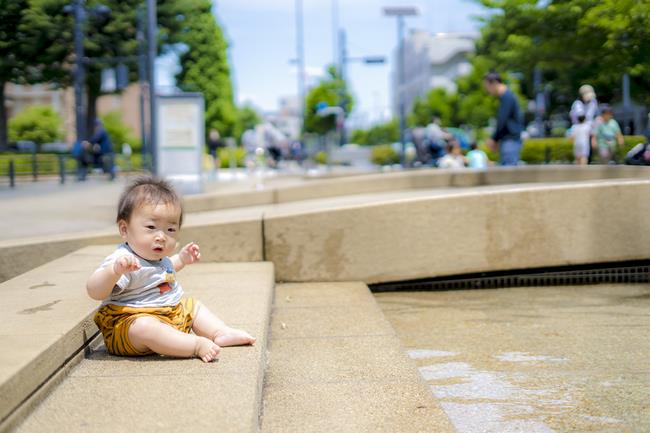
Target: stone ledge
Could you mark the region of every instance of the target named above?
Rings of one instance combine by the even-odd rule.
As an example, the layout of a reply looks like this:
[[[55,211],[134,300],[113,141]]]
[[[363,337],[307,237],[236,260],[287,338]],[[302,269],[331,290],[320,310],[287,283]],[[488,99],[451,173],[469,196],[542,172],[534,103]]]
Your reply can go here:
[[[641,198],[650,194],[650,181],[613,180],[559,185],[528,185],[503,191],[466,192],[456,195],[389,201],[385,203],[354,206],[343,206],[324,211],[295,213],[267,213],[264,223],[266,259],[275,262],[278,281],[290,282],[307,281],[363,281],[367,283],[384,282],[510,269],[621,261],[647,258],[650,254],[650,233],[642,227],[650,212],[650,202]]]

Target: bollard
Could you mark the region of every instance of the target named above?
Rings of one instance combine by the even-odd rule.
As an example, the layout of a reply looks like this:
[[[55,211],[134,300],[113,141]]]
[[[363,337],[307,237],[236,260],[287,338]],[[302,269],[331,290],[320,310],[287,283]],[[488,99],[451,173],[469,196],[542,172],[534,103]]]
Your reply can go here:
[[[65,184],[65,165],[64,156],[62,155],[58,155],[59,162],[60,180],[60,184]]]
[[[15,187],[15,171],[14,162],[12,158],[10,161],[9,159],[9,173],[8,171],[9,177],[10,187],[13,188]]]

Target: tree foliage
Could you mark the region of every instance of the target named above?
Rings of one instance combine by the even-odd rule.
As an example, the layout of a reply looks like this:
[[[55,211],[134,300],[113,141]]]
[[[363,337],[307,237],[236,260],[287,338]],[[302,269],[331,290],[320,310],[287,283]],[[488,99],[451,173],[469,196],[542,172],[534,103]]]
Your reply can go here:
[[[399,124],[397,119],[393,119],[385,123],[376,125],[366,130],[356,130],[351,134],[350,141],[357,144],[367,145],[390,144],[399,140]]]
[[[34,105],[25,109],[18,114],[9,121],[9,139],[12,141],[32,141],[37,144],[41,144],[49,142],[53,142],[61,139],[63,135],[62,130],[63,123],[61,118],[51,106],[38,106]]]
[[[17,28],[22,36],[20,42],[20,51],[26,59],[20,74],[11,80],[15,82],[38,83],[46,82],[55,86],[64,87],[72,85],[72,73],[74,65],[74,16],[66,6],[71,4],[70,0],[29,0],[18,21]],[[96,113],[96,102],[101,93],[101,69],[117,66],[115,62],[107,61],[118,57],[134,59],[138,52],[138,42],[136,38],[138,12],[144,2],[138,0],[91,0],[86,2],[87,18],[83,28],[85,56],[91,61],[87,66],[86,88],[87,102],[87,131],[92,131],[92,126]],[[189,2],[178,0],[157,0],[158,45],[160,53],[179,41],[178,36],[186,23],[186,17],[192,14]],[[124,64],[129,68],[131,81],[137,80],[137,64],[131,61]],[[99,4],[106,6],[111,10],[107,16],[95,13]]]
[[[590,83],[595,87],[600,99],[606,101],[621,100],[621,78],[624,71],[630,74],[633,95],[642,103],[650,104],[650,33],[650,3],[646,1],[625,0],[478,0],[493,12],[485,18],[480,39],[477,44],[477,54],[499,68],[522,73],[522,91],[531,98],[535,90],[532,85],[533,72],[536,67],[542,70],[544,81],[551,88],[554,105],[567,106],[577,95],[577,90],[581,84]]]
[[[319,105],[323,103],[330,107],[339,106],[343,108],[346,118],[352,110],[354,106],[354,100],[348,89],[347,82],[342,79],[335,66],[330,66],[327,72],[327,76],[316,86],[309,91],[306,97],[304,121],[304,131],[309,132],[323,134],[336,128],[336,117],[334,114],[327,116],[319,116],[317,113]]]
[[[176,76],[179,87],[187,91],[198,91],[203,93],[205,101],[205,128],[207,132],[213,128],[218,130],[222,136],[235,136],[239,132],[237,127],[238,115],[233,99],[233,92],[227,54],[228,45],[221,30],[212,13],[210,0],[191,0],[193,13],[187,17],[187,25],[181,36],[181,40],[187,49],[180,57],[182,71]]]
[[[118,109],[107,113],[101,117],[102,122],[113,144],[116,151],[121,151],[122,145],[126,143],[129,144],[133,151],[139,151],[141,148],[141,144],[140,139],[136,137],[132,129],[122,121],[122,114]]]

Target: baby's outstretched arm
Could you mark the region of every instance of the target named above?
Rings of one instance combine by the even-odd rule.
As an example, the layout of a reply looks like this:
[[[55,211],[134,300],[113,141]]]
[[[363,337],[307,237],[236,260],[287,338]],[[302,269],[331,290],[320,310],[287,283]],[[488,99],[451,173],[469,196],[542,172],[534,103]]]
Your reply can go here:
[[[116,283],[124,273],[138,270],[141,266],[136,257],[131,254],[127,254],[118,258],[109,266],[97,270],[92,274],[87,283],[87,292],[92,299],[99,300],[104,300],[110,295]]]
[[[178,254],[171,257],[171,260],[174,266],[174,270],[177,272],[184,268],[186,266],[195,263],[199,261],[201,257],[199,245],[193,242],[190,242],[181,249]]]

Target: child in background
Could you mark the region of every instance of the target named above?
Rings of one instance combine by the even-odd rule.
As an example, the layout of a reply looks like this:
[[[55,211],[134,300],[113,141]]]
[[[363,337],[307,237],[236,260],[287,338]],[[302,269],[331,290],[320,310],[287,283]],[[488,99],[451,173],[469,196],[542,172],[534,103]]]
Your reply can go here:
[[[451,139],[447,145],[447,153],[440,159],[438,163],[438,167],[444,169],[459,169],[465,167],[465,159],[462,153],[460,145],[455,139]]]
[[[485,152],[477,147],[477,145],[475,142],[470,145],[470,151],[466,154],[466,158],[467,162],[469,168],[476,169],[487,169],[489,160]]]
[[[586,120],[586,116],[583,114],[577,116],[577,122],[571,129],[571,137],[573,141],[573,151],[576,164],[581,165],[586,165],[588,161],[591,132],[591,125]]]
[[[613,117],[613,111],[609,105],[604,104],[601,109],[602,117],[601,121],[597,123],[594,136],[592,140],[592,147],[597,150],[602,164],[611,164],[615,163],[615,153],[617,145],[623,146],[624,142],[623,136],[621,132],[620,127],[617,122]]]
[[[221,346],[254,344],[255,339],[244,331],[231,328],[200,303],[191,298],[183,298],[183,290],[176,278],[176,273],[185,267],[199,261],[201,256],[199,246],[193,242],[184,246],[179,253],[169,257],[176,247],[176,239],[182,223],[182,201],[168,182],[152,177],[141,177],[128,185],[120,198],[118,206],[117,223],[120,235],[126,241],[107,257],[87,281],[87,292],[91,298],[103,301],[94,319],[103,335],[105,344],[110,354],[125,356],[136,356],[154,353],[175,357],[197,357],[206,362],[214,361],[218,356]]]

